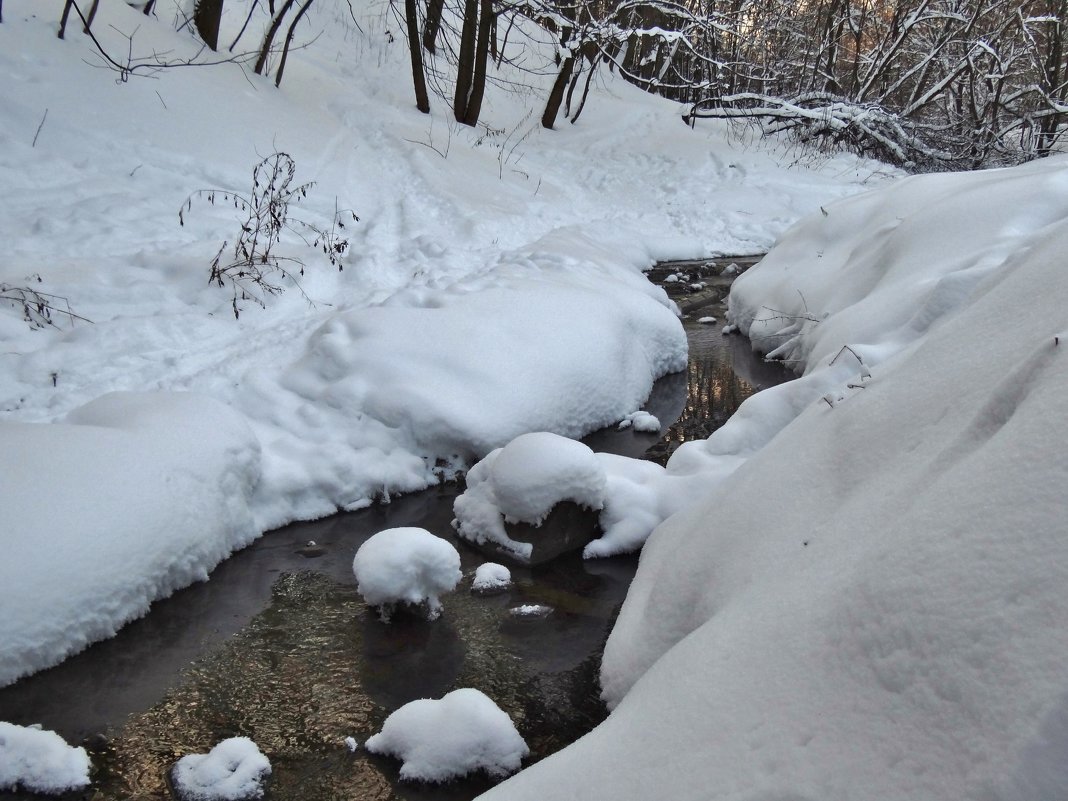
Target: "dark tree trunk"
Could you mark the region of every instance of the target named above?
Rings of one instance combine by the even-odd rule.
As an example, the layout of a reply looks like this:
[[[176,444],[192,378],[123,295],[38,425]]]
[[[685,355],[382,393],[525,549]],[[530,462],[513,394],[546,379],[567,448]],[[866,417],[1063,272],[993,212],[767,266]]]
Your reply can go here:
[[[464,123],[469,102],[474,71],[475,52],[477,39],[478,9],[478,0],[465,0],[463,25],[462,26],[460,48],[458,56],[456,84],[454,98],[454,117],[459,123]]]
[[[479,117],[486,84],[490,34],[494,21],[493,0],[481,0],[481,8],[474,64],[474,70],[471,91],[463,122],[472,127],[476,125]]]
[[[193,22],[198,33],[207,46],[215,52],[218,48],[218,41],[220,25],[224,4],[224,0],[197,0],[193,14]]]
[[[571,124],[575,124],[578,120],[586,104],[590,89],[592,78],[599,62],[593,61],[590,66],[589,70],[587,74],[582,95],[578,106],[570,120]]]
[[[420,39],[418,29],[417,6],[417,0],[405,0],[405,16],[413,79],[417,109],[423,113],[429,113],[429,102],[427,92]]]
[[[568,56],[564,61],[552,88],[541,120],[543,127],[553,129],[573,68],[574,60],[573,56]]]
[[[155,0],[148,0],[145,5],[143,11],[143,15],[147,16],[151,15],[155,4]]]
[[[61,17],[59,29],[57,35],[60,40],[65,39],[65,30],[69,16],[70,11],[73,4],[73,0],[66,0]]]
[[[441,26],[442,16],[444,5],[444,0],[429,0],[427,7],[426,17],[422,40],[423,46],[429,53],[436,53],[436,39]]]
[[[83,32],[87,34],[89,33],[99,7],[99,0],[93,0],[93,1],[84,25]]]
[[[293,40],[296,28],[302,18],[314,0],[306,0],[302,6],[288,29],[283,51],[276,74],[275,87],[280,86],[292,40]]]
[[[254,69],[254,73],[262,75],[275,37],[285,15],[296,0],[285,0],[284,4],[275,16],[269,29],[265,35],[257,61]]]

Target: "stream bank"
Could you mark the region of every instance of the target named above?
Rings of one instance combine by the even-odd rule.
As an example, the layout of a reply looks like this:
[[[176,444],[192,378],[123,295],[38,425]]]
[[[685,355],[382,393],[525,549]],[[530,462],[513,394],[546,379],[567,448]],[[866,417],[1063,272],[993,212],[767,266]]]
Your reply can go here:
[[[450,483],[356,512],[289,526],[268,534],[218,567],[208,582],[194,585],[155,605],[147,616],[58,666],[0,690],[0,719],[22,724],[38,723],[89,749],[96,769],[91,790],[67,798],[120,799],[168,799],[167,770],[181,755],[204,752],[224,737],[250,735],[273,762],[270,799],[472,799],[491,784],[481,775],[439,786],[399,782],[397,762],[346,749],[346,736],[361,742],[378,730],[387,715],[407,701],[473,685],[494,699],[512,718],[532,750],[526,765],[557,751],[594,727],[607,714],[598,696],[599,656],[637,565],[637,555],[585,561],[573,552],[537,568],[512,567],[514,587],[498,596],[471,595],[470,574],[486,558],[456,539],[451,527],[452,501],[463,488]],[[721,324],[700,323],[693,313],[683,321],[691,344],[688,370],[658,381],[645,407],[667,428],[662,436],[606,429],[585,439],[596,450],[665,461],[680,442],[711,434],[752,392],[791,377],[783,368],[756,360],[744,338],[720,335]],[[420,526],[452,542],[460,550],[465,581],[443,600],[444,614],[434,622],[399,613],[388,626],[358,597],[351,571],[353,553],[373,533],[395,526]],[[666,281],[682,308],[700,299],[700,316],[722,318],[724,311],[715,265],[658,265],[665,277],[707,270],[701,281]],[[519,617],[511,610],[535,603],[553,610],[544,616]],[[0,792],[2,801],[36,796]]]

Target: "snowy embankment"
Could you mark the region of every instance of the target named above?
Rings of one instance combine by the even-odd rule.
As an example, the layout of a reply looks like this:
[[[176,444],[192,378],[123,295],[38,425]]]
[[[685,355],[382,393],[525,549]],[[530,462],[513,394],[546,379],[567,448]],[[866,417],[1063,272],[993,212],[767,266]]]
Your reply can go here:
[[[1061,494],[1068,481],[1068,456],[1061,433],[1068,413],[1068,276],[1068,160],[1053,159],[1012,170],[913,177],[885,190],[835,204],[792,229],[762,264],[737,281],[731,296],[731,317],[761,347],[800,361],[804,378],[754,395],[725,427],[691,451],[707,461],[766,442],[743,466],[653,533],[604,655],[601,681],[614,712],[598,730],[484,796],[511,800],[579,797],[828,801],[863,798],[1047,801],[1068,796],[1068,630],[1068,531]]]
[[[639,274],[653,259],[761,250],[800,215],[885,177],[879,166],[844,157],[788,168],[794,154],[734,146],[721,125],[682,126],[675,107],[602,72],[579,123],[544,131],[537,122],[555,70],[553,36],[530,29],[508,41],[528,71],[517,72],[505,61],[488,90],[478,130],[454,124],[446,99],[434,96],[430,116],[413,109],[407,46],[385,4],[319,0],[303,19],[281,88],[235,64],[161,71],[119,82],[73,19],[64,42],[55,37],[63,0],[6,0],[0,32],[0,239],[4,244],[0,282],[61,296],[91,324],[54,315],[57,329],[29,330],[17,302],[0,307],[0,406],[5,504],[0,532],[6,603],[0,621],[0,685],[55,662],[144,612],[147,603],[207,574],[225,556],[262,530],[419,488],[529,430],[578,435],[636,412],[656,377],[682,367],[686,345],[668,300]],[[233,316],[229,290],[208,285],[208,264],[224,240],[232,244],[242,219],[229,204],[194,199],[180,228],[176,213],[192,192],[205,188],[248,193],[253,165],[276,150],[293,156],[297,182],[317,181],[295,214],[327,228],[337,204],[362,218],[345,229],[351,245],[341,273],[291,236],[276,253],[307,262],[301,285]],[[139,61],[196,58],[200,47],[189,26],[175,34],[174,5],[149,18],[120,0],[101,1],[93,32],[110,52]],[[143,409],[132,422],[80,408],[111,392],[143,393],[110,401]],[[247,0],[227,1],[220,41],[233,41],[253,4]],[[255,48],[268,17],[261,2],[237,51]]]

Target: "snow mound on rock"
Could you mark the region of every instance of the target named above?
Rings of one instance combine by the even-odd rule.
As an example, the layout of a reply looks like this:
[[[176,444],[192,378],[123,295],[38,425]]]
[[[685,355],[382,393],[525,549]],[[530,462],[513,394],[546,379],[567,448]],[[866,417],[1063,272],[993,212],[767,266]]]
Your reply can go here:
[[[472,590],[478,592],[486,592],[505,588],[511,585],[511,572],[506,566],[496,563],[488,562],[479,566],[476,570],[472,585]]]
[[[358,549],[353,562],[353,570],[360,594],[369,605],[383,607],[384,617],[388,619],[389,608],[396,603],[418,604],[427,602],[430,619],[438,618],[442,609],[439,596],[454,589],[462,578],[459,553],[450,543],[424,529],[415,527],[401,527],[381,531],[372,536]]]
[[[410,702],[388,716],[380,732],[367,740],[364,747],[372,753],[393,756],[402,760],[401,779],[440,782],[481,770],[495,778],[502,778],[518,770],[530,750],[507,714],[482,692],[471,688],[462,688],[449,693],[439,700],[423,699]]]
[[[518,436],[502,448],[493,451],[471,469],[467,477],[467,489],[454,501],[455,527],[461,537],[478,543],[493,542],[527,559],[532,551],[531,544],[511,540],[505,528],[505,523],[524,522],[539,526],[555,505],[563,501],[571,501],[594,510],[603,508],[607,478],[598,456],[587,445],[546,431]]]
[[[252,740],[246,737],[235,737],[221,741],[206,754],[195,754],[182,757],[175,765],[172,772],[172,780],[180,796],[187,801],[239,801],[262,798],[264,791],[264,783],[272,770],[269,760]]]
[[[0,791],[13,791],[20,789],[36,793],[57,794],[82,788],[89,784],[90,760],[84,748],[71,746],[57,733],[35,727],[26,727],[0,721]]]
[[[635,432],[642,433],[658,433],[661,429],[661,424],[658,418],[646,411],[637,411],[626,416],[617,426],[621,430],[632,428]]]

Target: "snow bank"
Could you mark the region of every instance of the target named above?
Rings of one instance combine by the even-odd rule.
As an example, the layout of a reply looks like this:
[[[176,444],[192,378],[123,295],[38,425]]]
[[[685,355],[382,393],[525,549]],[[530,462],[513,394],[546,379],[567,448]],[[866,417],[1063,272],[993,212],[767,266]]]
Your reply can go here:
[[[452,591],[462,578],[459,553],[449,542],[422,528],[400,527],[381,531],[371,537],[358,549],[353,562],[353,570],[360,594],[369,605],[382,607],[383,618],[388,618],[390,608],[397,603],[416,605],[426,602],[428,609],[428,617],[435,620],[441,613],[440,595]]]
[[[253,741],[246,737],[234,737],[223,740],[213,747],[209,753],[183,756],[175,765],[171,774],[174,785],[180,797],[186,801],[244,801],[263,797],[265,781],[272,771],[270,762]]]
[[[0,567],[3,609],[0,621],[0,685],[57,662],[145,613],[151,602],[193,582],[204,580],[215,565],[259,535],[248,506],[259,475],[259,447],[243,418],[211,398],[185,393],[112,393],[71,412],[63,424],[0,423],[0,476],[0,505],[4,518]]]
[[[512,581],[510,571],[506,566],[491,562],[487,562],[477,567],[472,583],[472,591],[485,593],[504,589],[510,586]]]
[[[485,796],[513,801],[577,797],[844,801],[856,797],[1038,801],[1068,794],[1068,692],[1062,667],[1068,659],[1068,549],[1060,489],[1068,483],[1068,455],[1058,434],[1068,416],[1068,277],[1061,258],[1068,248],[1068,161],[1058,159],[1007,171],[911,178],[896,187],[840,204],[793,229],[766,261],[739,279],[731,304],[733,318],[758,331],[801,325],[777,339],[807,372],[794,388],[763,391],[744,404],[741,415],[684,458],[713,461],[719,451],[758,449],[744,465],[654,532],[603,657],[602,683],[614,712],[595,732]],[[865,381],[858,360],[834,358],[847,343],[871,369]],[[821,321],[771,319],[802,312]]]
[[[11,791],[22,790],[36,793],[57,794],[86,787],[90,782],[89,774],[91,766],[89,758],[84,748],[69,746],[63,738],[55,732],[32,727],[25,727],[0,721],[0,791]]]
[[[517,771],[530,750],[507,714],[483,693],[475,689],[463,688],[449,693],[439,700],[423,699],[410,702],[388,716],[380,732],[367,740],[365,746],[369,752],[397,757],[402,761],[401,779],[440,782],[481,770],[497,779]]]

